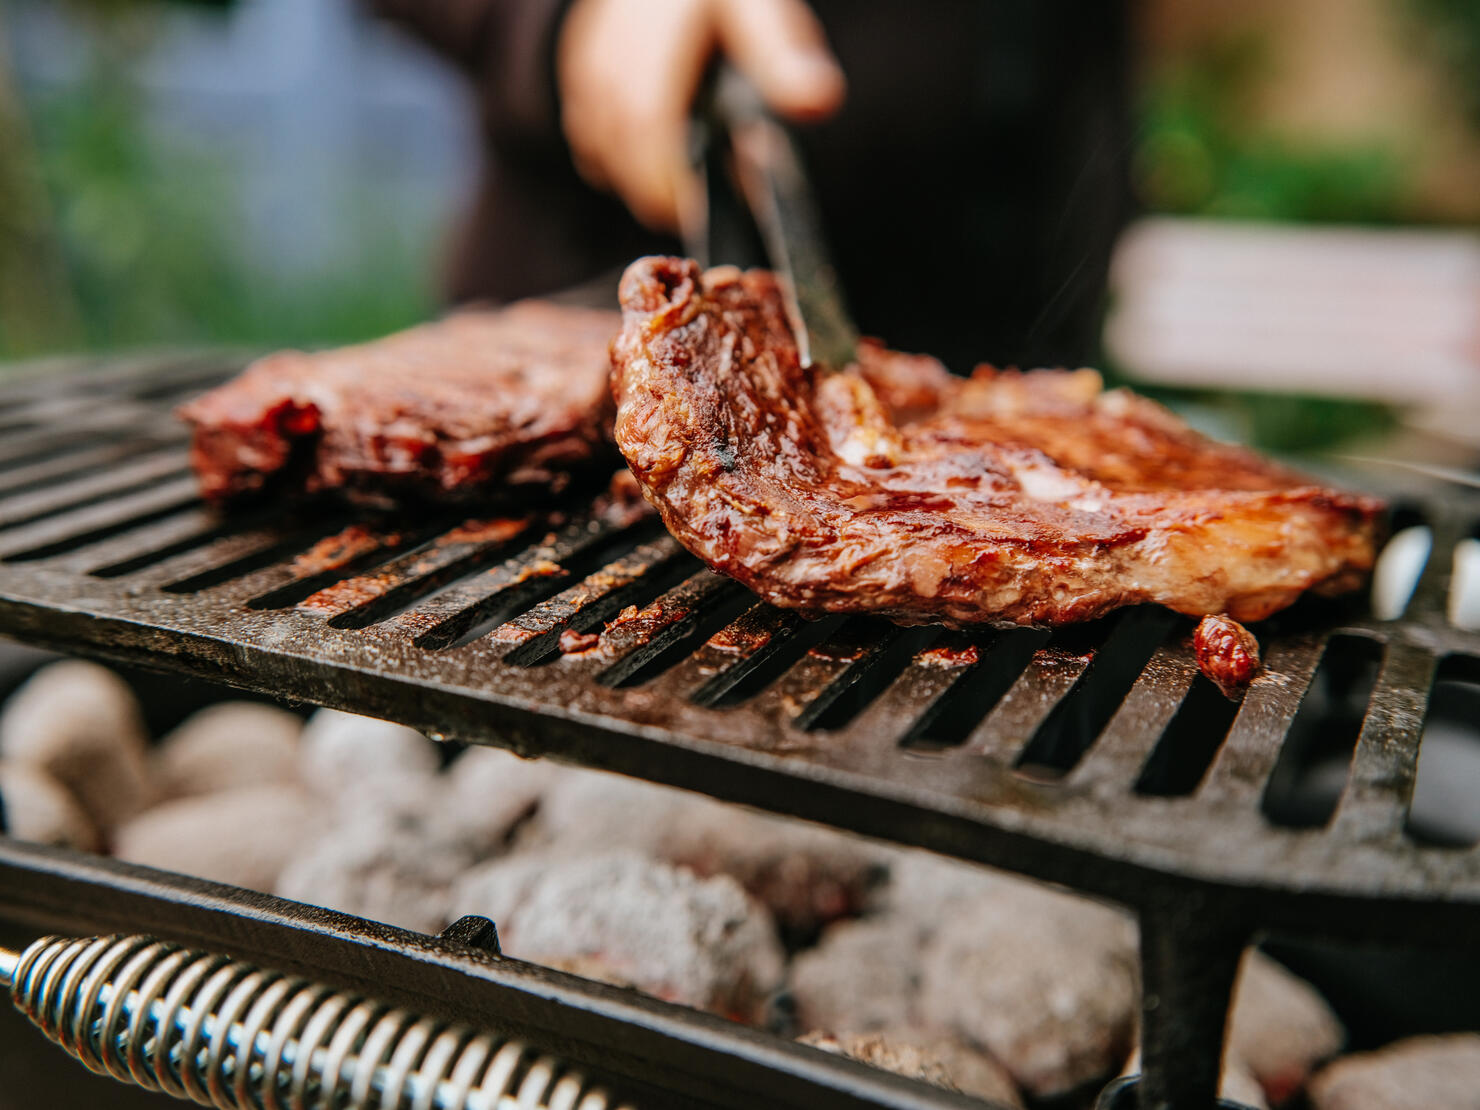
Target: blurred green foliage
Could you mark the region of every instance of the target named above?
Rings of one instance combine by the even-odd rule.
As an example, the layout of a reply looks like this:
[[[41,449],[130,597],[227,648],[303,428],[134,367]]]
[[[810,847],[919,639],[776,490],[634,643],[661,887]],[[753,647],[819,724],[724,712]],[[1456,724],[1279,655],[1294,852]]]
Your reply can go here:
[[[1394,410],[1382,404],[1341,398],[1262,393],[1237,393],[1225,395],[1224,403],[1240,426],[1242,440],[1268,450],[1284,453],[1295,453],[1322,450],[1352,440],[1376,436],[1395,427],[1398,421]]]
[[[426,318],[435,308],[431,229],[403,229],[370,183],[347,182],[338,218],[352,231],[338,256],[319,273],[266,272],[248,259],[237,225],[242,206],[234,181],[230,135],[223,135],[219,146],[193,147],[161,142],[147,132],[127,44],[138,36],[105,34],[114,19],[102,16],[88,76],[81,84],[34,97],[27,105],[35,158],[50,201],[54,236],[81,322],[79,334],[65,337],[59,346],[104,349],[136,345],[202,344],[293,345],[342,342],[376,336]],[[0,322],[0,359],[15,354]]]
[[[1466,101],[1467,109],[1476,126],[1480,128],[1480,0],[1410,0],[1416,14],[1425,20],[1431,32],[1430,38],[1438,55],[1449,67],[1456,78],[1455,86]]]
[[[1246,93],[1261,72],[1265,54],[1257,37],[1231,37],[1192,57],[1181,58],[1152,76],[1143,94],[1139,143],[1135,159],[1135,183],[1143,204],[1152,211],[1189,215],[1283,221],[1387,224],[1403,219],[1403,160],[1397,151],[1378,145],[1322,145],[1294,142],[1249,128],[1241,109]]]

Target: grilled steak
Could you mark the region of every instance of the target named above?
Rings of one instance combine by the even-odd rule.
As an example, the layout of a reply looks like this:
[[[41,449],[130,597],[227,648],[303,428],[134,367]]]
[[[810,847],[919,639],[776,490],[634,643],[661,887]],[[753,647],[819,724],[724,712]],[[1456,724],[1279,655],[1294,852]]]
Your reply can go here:
[[[260,359],[234,380],[184,406],[180,414],[194,426],[192,461],[206,496],[219,501],[262,489],[339,490],[360,501],[469,500],[506,486],[563,484],[574,472],[615,460],[605,435],[612,415],[607,387],[608,343],[618,324],[614,313],[523,301],[500,311],[465,312],[370,343],[317,353],[283,352]]]
[[[1320,487],[1249,452],[1202,438],[1159,405],[1121,390],[1105,392],[1093,371],[976,372],[970,379],[953,378],[935,361],[864,345],[858,365],[839,371],[802,367],[773,275],[722,268],[703,273],[692,261],[649,257],[630,266],[620,287],[625,322],[612,350],[617,444],[673,535],[711,567],[738,579],[775,604],[810,612],[875,612],[899,622],[1059,624],[1092,618],[1119,606],[1152,601],[1190,615],[1219,614],[1255,621],[1289,604],[1305,590],[1336,592],[1355,587],[1372,565],[1379,502]]]

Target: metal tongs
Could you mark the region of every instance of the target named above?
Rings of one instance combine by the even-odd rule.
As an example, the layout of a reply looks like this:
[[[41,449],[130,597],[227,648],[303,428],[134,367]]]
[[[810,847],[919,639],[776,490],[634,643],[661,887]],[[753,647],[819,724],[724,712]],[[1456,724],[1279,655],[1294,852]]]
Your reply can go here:
[[[704,265],[747,264],[755,260],[753,225],[768,264],[780,280],[802,363],[840,369],[855,361],[858,336],[843,299],[835,271],[824,244],[818,210],[795,142],[786,127],[768,111],[756,89],[740,73],[723,64],[716,67],[697,127],[697,161],[704,180],[705,208],[700,225],[685,231],[686,248]]]

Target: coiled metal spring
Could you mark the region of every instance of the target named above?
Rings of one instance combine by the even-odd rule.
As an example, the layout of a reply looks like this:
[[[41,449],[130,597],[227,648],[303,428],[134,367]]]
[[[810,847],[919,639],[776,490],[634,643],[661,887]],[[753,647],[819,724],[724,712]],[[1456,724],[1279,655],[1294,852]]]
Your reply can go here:
[[[10,978],[14,1002],[44,1033],[96,1073],[222,1110],[633,1110],[558,1061],[523,1044],[414,1014],[304,980],[144,937],[113,937],[77,939],[49,937],[36,941],[16,960]]]

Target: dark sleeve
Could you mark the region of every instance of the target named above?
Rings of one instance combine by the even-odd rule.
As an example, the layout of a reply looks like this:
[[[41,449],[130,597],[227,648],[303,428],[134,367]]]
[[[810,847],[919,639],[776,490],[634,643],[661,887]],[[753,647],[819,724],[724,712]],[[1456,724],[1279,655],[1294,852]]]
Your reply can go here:
[[[492,139],[501,144],[543,144],[560,142],[558,105],[554,74],[555,43],[559,25],[572,0],[366,0],[371,9],[415,35],[466,73],[474,84],[484,122]]]

